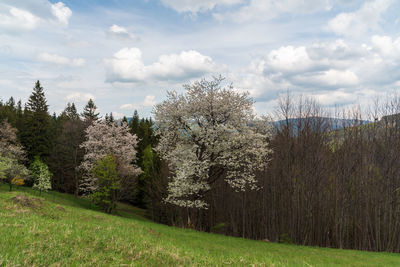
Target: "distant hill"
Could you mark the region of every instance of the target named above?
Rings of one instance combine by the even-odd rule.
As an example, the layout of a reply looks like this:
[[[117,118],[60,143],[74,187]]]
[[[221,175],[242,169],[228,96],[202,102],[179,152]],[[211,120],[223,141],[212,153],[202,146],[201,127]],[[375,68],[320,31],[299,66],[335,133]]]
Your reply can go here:
[[[373,122],[365,120],[346,119],[326,117],[311,117],[307,118],[291,118],[287,120],[289,121],[283,120],[275,121],[274,124],[277,128],[280,128],[288,123],[292,125],[296,129],[300,126],[304,126],[307,124],[316,125],[316,123],[321,123],[323,128],[324,127],[330,128],[333,130],[338,130],[347,127],[349,127],[357,125],[365,125]]]

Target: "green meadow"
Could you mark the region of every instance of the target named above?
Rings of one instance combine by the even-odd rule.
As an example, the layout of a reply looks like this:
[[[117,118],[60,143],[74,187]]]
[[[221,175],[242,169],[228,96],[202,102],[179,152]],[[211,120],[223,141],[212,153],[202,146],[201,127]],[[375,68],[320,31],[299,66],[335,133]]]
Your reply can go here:
[[[145,211],[125,204],[119,204],[117,215],[105,214],[95,209],[87,199],[77,199],[70,195],[53,192],[39,194],[27,188],[18,188],[13,192],[8,192],[7,186],[0,184],[0,266],[400,266],[400,254],[381,253],[290,245],[242,239],[172,227],[151,222],[145,218]]]

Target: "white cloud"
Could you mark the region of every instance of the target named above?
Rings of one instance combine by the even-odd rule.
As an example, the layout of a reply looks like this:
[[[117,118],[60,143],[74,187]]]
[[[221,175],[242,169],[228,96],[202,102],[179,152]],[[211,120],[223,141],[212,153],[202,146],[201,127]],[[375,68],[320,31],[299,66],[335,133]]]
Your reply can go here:
[[[243,0],[200,0],[202,1],[196,0],[161,0],[161,1],[164,5],[173,9],[180,13],[185,12],[189,12],[193,13],[204,12],[214,9],[217,6],[226,6],[238,4],[243,2]]]
[[[359,81],[358,77],[354,72],[350,70],[346,70],[342,71],[340,70],[330,69],[326,71],[317,72],[305,73],[297,75],[292,78],[292,82],[298,84],[309,85],[313,86],[314,85],[319,85],[323,87],[337,87],[357,85]]]
[[[370,97],[371,93],[366,94],[365,90],[378,92],[384,89],[395,88],[400,82],[400,38],[394,39],[389,36],[373,36],[369,44],[349,44],[341,39],[328,43],[315,43],[308,46],[284,46],[270,51],[263,57],[255,58],[249,67],[231,75],[236,87],[249,91],[252,96],[263,102],[274,99],[283,91],[290,90],[316,96],[324,104],[340,102],[344,103],[346,98],[354,102],[355,96]],[[332,92],[331,99],[328,92]],[[324,92],[319,95],[319,91]]]
[[[41,61],[46,62],[62,65],[79,66],[81,66],[85,64],[85,60],[81,58],[72,58],[72,59],[67,57],[56,55],[58,54],[40,53],[37,58],[37,59]]]
[[[380,54],[384,56],[388,56],[391,58],[398,58],[400,55],[400,37],[393,41],[391,36],[384,36],[374,35],[371,39],[372,45]]]
[[[94,100],[95,99],[94,95],[93,95],[89,93],[71,92],[73,93],[68,94],[66,98],[69,101],[82,102],[86,102],[90,99]]]
[[[124,104],[120,106],[120,109],[123,110],[138,110],[144,107],[151,107],[155,105],[156,104],[154,95],[147,95],[143,101],[144,102],[138,103],[134,103]]]
[[[375,30],[379,28],[379,24],[381,20],[382,14],[388,9],[392,2],[392,0],[372,0],[364,3],[360,8],[360,9],[354,12],[344,13],[339,13],[336,17],[329,21],[328,28],[338,35],[353,36],[359,36],[368,32]]]
[[[312,66],[312,62],[309,56],[305,47],[303,46],[299,47],[287,46],[286,47],[282,47],[276,50],[272,50],[268,55],[263,63],[267,66],[267,70],[279,71],[290,72],[295,72],[304,71],[308,69]]]
[[[58,20],[60,22],[64,25],[67,26],[70,18],[72,14],[72,12],[64,3],[60,2],[56,3],[51,5],[51,11],[52,13]]]
[[[291,0],[282,0],[278,1],[272,0],[251,0],[248,4],[242,7],[238,10],[229,12],[215,13],[214,17],[219,20],[231,20],[237,22],[253,21],[256,20],[265,21],[277,17],[283,13],[309,14],[321,11],[329,11],[332,7],[330,0],[309,0],[305,1]]]
[[[140,106],[133,104],[124,104],[120,106],[120,109],[125,110],[130,110],[139,109],[140,107]]]
[[[116,81],[125,82],[135,82],[148,80],[184,80],[189,78],[198,77],[214,71],[218,68],[217,64],[209,57],[205,56],[194,50],[184,51],[178,54],[161,55],[157,62],[146,66],[143,62],[141,56],[142,54],[139,48],[131,47],[133,48],[124,48],[115,53],[113,58],[106,61],[108,72],[108,81],[112,82]]]
[[[148,107],[154,106],[155,104],[155,96],[153,95],[147,95],[144,100],[143,102],[143,106]]]
[[[114,36],[125,38],[135,39],[136,37],[135,35],[131,33],[124,27],[114,24],[109,28],[109,29],[108,33]]]
[[[41,19],[28,11],[13,7],[9,9],[9,13],[3,14],[0,13],[0,28],[13,29],[31,30],[36,28],[39,23]]]
[[[330,106],[337,104],[347,104],[354,103],[357,99],[357,95],[353,92],[349,93],[342,89],[337,89],[339,90],[323,92],[315,94],[312,94],[312,97],[316,99],[320,104],[325,105],[332,105]]]
[[[60,2],[53,4],[46,0],[27,0],[23,1],[7,0],[3,0],[0,4],[0,29],[4,29],[13,32],[23,30],[33,30],[39,27],[44,27],[49,25],[54,26],[60,25],[67,26],[72,13],[72,12],[64,3]]]

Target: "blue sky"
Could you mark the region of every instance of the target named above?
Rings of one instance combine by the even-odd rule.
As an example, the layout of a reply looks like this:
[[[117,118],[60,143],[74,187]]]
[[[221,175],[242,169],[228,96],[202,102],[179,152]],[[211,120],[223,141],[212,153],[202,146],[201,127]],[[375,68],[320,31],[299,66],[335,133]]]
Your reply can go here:
[[[372,0],[368,1],[348,0],[202,0],[115,0],[111,1],[77,0],[63,2],[43,0],[0,0],[0,98],[6,100],[12,96],[25,102],[29,96],[35,81],[39,79],[45,89],[51,111],[59,112],[63,110],[67,102],[75,102],[80,110],[90,97],[94,99],[102,114],[112,112],[117,117],[130,116],[135,108],[144,116],[150,116],[153,105],[163,100],[167,90],[182,90],[182,85],[204,77],[208,78],[221,74],[240,91],[249,91],[256,102],[255,107],[258,114],[271,112],[276,105],[276,99],[288,90],[313,97],[322,104],[328,107],[360,104],[366,107],[373,99],[396,91],[400,84],[400,16],[400,2],[393,0]]]

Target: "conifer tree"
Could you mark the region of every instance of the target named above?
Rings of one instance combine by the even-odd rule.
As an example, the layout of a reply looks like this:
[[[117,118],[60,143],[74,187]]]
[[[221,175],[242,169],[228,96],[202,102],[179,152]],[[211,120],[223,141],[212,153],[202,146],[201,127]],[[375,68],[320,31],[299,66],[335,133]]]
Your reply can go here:
[[[49,130],[50,122],[50,116],[48,112],[48,107],[43,88],[38,80],[37,81],[30,97],[26,106],[26,112],[24,112],[24,123],[23,132],[21,132],[21,140],[23,144],[26,149],[29,161],[32,161],[35,156],[40,156],[43,158],[47,158],[49,154],[51,145],[50,134],[49,135],[50,129]]]
[[[84,122],[82,121],[77,112],[74,104],[68,103],[66,107],[57,120],[57,135],[54,146],[52,150],[49,166],[54,175],[53,184],[53,189],[64,192],[73,193],[78,197],[78,187],[79,171],[77,168],[81,163],[83,156],[83,150],[79,147],[84,140],[85,135],[84,131],[86,127]]]
[[[62,116],[64,116],[68,118],[69,119],[75,120],[79,119],[79,115],[77,111],[76,107],[74,103],[67,103],[67,107],[64,110],[62,114]]]
[[[38,80],[36,83],[32,93],[29,99],[27,104],[27,108],[34,113],[43,112],[47,113],[48,111],[48,107],[43,88]]]
[[[90,124],[95,121],[98,121],[99,117],[99,113],[95,111],[97,111],[97,107],[92,99],[90,99],[84,108],[84,110],[82,114],[81,114],[83,117],[85,122],[89,123]]]
[[[131,120],[129,125],[131,134],[136,134],[136,135],[138,134],[139,124],[139,116],[137,110],[135,110],[133,115],[132,120]]]

